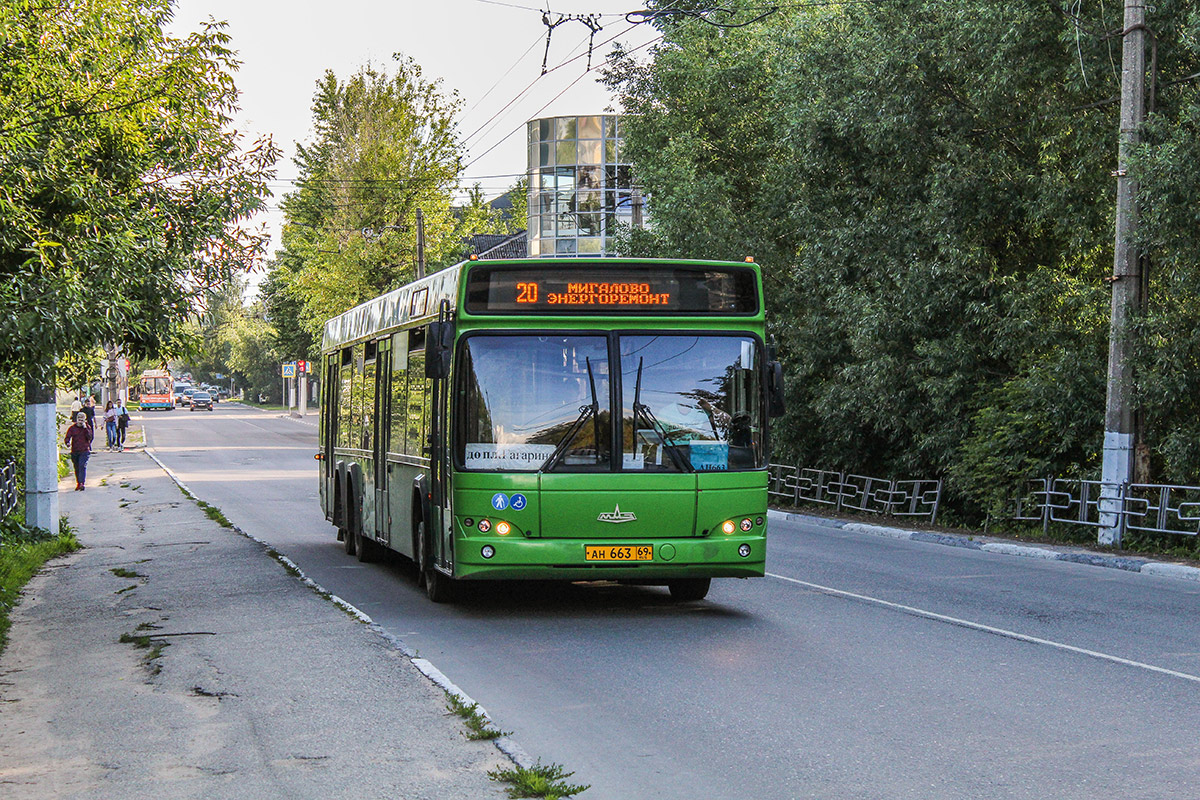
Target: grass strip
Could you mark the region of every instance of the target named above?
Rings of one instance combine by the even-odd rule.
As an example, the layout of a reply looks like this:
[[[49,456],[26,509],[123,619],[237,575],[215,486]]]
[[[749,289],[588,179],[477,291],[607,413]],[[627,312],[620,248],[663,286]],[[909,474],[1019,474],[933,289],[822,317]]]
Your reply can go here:
[[[9,614],[19,601],[20,592],[28,582],[50,559],[79,549],[80,545],[66,519],[61,519],[59,536],[53,536],[48,531],[29,528],[11,518],[0,523],[0,628],[0,653],[4,650],[10,625]]]
[[[233,529],[234,525],[219,509],[198,498],[182,486],[176,483],[182,494],[186,497],[194,502],[211,520],[228,529]]]
[[[446,707],[452,713],[462,718],[468,730],[466,734],[467,738],[473,740],[489,740],[508,735],[510,733],[492,727],[489,721],[479,708],[478,704],[465,702],[457,695],[447,692],[446,696],[447,700]]]
[[[575,772],[566,772],[562,766],[556,764],[542,765],[539,759],[532,768],[519,767],[493,770],[487,773],[492,780],[509,784],[505,789],[510,798],[544,798],[544,800],[559,800],[559,798],[576,796],[587,790],[591,785],[579,785],[567,783],[566,779],[571,777]]]

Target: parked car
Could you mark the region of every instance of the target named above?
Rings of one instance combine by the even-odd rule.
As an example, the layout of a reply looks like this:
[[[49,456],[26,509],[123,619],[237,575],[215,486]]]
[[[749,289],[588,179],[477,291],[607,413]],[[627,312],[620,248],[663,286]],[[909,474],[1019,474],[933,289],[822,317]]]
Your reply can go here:
[[[201,391],[196,391],[191,394],[189,406],[191,411],[202,410],[214,411],[212,397],[209,393]]]

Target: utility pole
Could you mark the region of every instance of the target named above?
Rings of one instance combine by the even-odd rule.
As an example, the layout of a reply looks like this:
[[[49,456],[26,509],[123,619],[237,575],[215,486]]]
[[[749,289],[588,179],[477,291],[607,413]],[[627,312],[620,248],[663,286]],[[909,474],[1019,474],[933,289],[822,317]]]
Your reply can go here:
[[[631,197],[632,215],[631,225],[634,230],[640,230],[644,228],[643,217],[643,196],[640,188],[633,188]]]
[[[1145,115],[1145,42],[1147,33],[1144,0],[1124,0],[1124,17],[1119,150],[1116,172],[1117,186],[1114,268],[1110,281],[1112,292],[1110,343],[1098,543],[1120,547],[1124,528],[1124,494],[1132,479],[1135,444],[1131,318],[1142,305],[1141,255],[1134,243],[1138,221],[1138,184],[1127,175],[1129,157],[1140,141],[1140,134]]]
[[[416,277],[419,279],[425,277],[425,242],[423,212],[419,206],[416,210],[417,238],[417,266]]]

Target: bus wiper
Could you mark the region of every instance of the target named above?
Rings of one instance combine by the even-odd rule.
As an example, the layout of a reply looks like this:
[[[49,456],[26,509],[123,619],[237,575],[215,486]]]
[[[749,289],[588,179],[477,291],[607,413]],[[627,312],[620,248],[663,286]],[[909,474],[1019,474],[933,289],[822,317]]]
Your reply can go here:
[[[640,402],[640,395],[644,358],[640,358],[635,386],[635,394],[633,406],[634,414],[634,434],[636,438],[637,425],[639,414],[648,421],[660,438],[668,454],[682,472],[693,472],[692,467],[688,458],[682,451],[681,447],[670,437],[665,428],[648,407]]]
[[[579,408],[579,415],[566,434],[560,441],[554,450],[541,467],[539,472],[551,472],[559,462],[578,433],[589,418],[598,418],[599,405],[592,368],[590,364],[590,358],[585,358],[589,379],[592,401],[591,405],[584,405]],[[597,438],[595,447],[599,448],[599,439]]]

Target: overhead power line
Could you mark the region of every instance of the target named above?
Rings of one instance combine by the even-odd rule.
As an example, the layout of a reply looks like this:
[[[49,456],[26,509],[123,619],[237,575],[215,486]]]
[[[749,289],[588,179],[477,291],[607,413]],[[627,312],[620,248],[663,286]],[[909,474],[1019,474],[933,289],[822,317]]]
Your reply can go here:
[[[602,64],[591,68],[578,76],[574,81],[547,102],[533,114],[531,118],[535,118],[556,100],[572,88],[590,72],[611,62],[612,58],[605,60]],[[524,121],[486,150],[470,160],[466,166],[469,167],[498,147],[512,136],[523,129],[525,125]],[[628,55],[634,53],[660,41],[662,37],[660,36],[626,52],[622,55]]]

